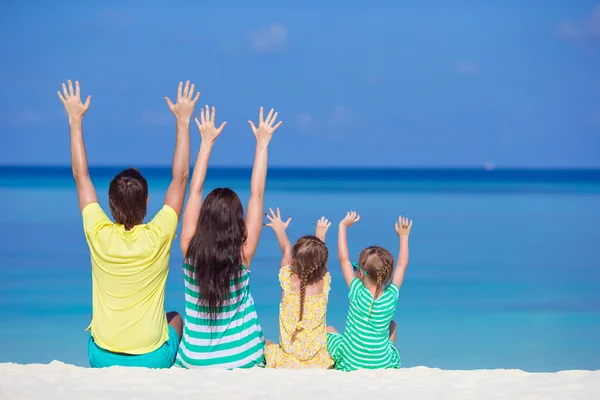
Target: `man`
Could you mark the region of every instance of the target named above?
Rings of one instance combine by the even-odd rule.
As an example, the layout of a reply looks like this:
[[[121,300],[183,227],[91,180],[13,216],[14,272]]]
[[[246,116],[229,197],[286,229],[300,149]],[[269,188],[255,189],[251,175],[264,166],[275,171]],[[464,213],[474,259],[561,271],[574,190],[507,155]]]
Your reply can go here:
[[[90,250],[92,269],[92,298],[93,311],[88,348],[89,361],[92,367],[125,366],[139,366],[153,368],[169,368],[174,362],[182,332],[182,318],[176,313],[165,314],[164,299],[170,251],[183,206],[190,166],[189,124],[199,93],[193,98],[194,86],[186,82],[184,90],[180,81],[176,104],[165,98],[177,121],[176,142],[172,171],[172,179],[162,208],[149,223],[144,224],[148,200],[148,184],[137,169],[125,169],[110,182],[109,193],[110,210],[115,222],[109,219],[98,203],[96,192],[89,175],[82,130],[82,120],[89,107],[91,96],[81,103],[79,82],[75,82],[75,91],[70,80],[58,94],[69,117],[72,166],[86,238]]]

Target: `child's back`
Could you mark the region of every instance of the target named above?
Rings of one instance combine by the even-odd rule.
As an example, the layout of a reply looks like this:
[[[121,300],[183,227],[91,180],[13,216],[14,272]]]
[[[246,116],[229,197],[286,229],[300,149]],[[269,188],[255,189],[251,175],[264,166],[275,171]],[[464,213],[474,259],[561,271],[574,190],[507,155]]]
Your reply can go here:
[[[380,297],[374,300],[373,296],[358,278],[354,278],[351,283],[349,297],[349,308],[344,335],[330,334],[328,347],[330,352],[337,362],[336,369],[346,370],[363,369],[370,369],[386,367],[398,367],[400,363],[400,358],[390,338],[390,324],[396,309],[399,291],[397,286],[392,284],[385,289]],[[341,352],[343,357],[335,357]]]
[[[282,297],[280,305],[280,346],[272,345],[264,349],[268,367],[291,368],[330,368],[333,363],[327,351],[326,315],[331,279],[330,274],[327,272],[320,281],[306,288],[304,300],[302,320],[299,322],[301,302],[301,280],[294,274],[291,266],[285,266],[280,269],[279,278],[282,289]]]
[[[347,228],[360,220],[360,215],[350,211],[340,223],[338,234],[338,253],[344,277],[349,287],[349,307],[344,334],[339,334],[332,327],[328,336],[328,349],[337,369],[347,371],[359,369],[400,368],[400,357],[395,347],[396,327],[392,319],[396,309],[400,288],[408,262],[408,236],[413,222],[400,217],[395,227],[400,239],[400,252],[396,269],[394,273],[394,259],[390,252],[378,246],[371,246],[362,251],[357,264],[350,263],[347,241]],[[391,284],[386,287],[386,283],[392,280]]]
[[[282,221],[278,209],[276,214],[271,210],[270,225],[275,231],[283,254],[279,276],[282,292],[279,321],[280,325],[280,344],[270,343],[265,349],[265,357],[268,368],[332,368],[333,362],[327,350],[327,330],[326,317],[331,278],[327,270],[328,251],[324,241],[329,222],[323,218],[317,224],[316,236],[305,236],[299,239],[292,249],[285,231],[288,225]]]

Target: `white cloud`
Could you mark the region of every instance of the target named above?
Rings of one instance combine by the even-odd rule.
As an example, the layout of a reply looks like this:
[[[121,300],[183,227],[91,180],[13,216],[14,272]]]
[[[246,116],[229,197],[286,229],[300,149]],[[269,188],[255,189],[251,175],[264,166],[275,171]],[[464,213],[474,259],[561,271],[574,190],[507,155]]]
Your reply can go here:
[[[380,73],[369,73],[364,76],[364,78],[365,82],[369,84],[375,85],[379,84],[383,82],[383,75]]]
[[[82,20],[80,24],[81,28],[87,30],[91,29],[96,30],[113,31],[119,31],[124,29],[130,27],[134,20],[133,14],[114,10],[106,10],[96,14],[93,18],[86,20]]]
[[[285,26],[281,24],[273,24],[265,29],[254,31],[251,34],[251,40],[252,50],[259,53],[274,52],[282,50],[285,46],[287,42],[287,30]]]
[[[480,66],[475,62],[471,61],[461,61],[455,65],[455,70],[458,74],[465,75],[473,75],[478,74],[480,70]]]
[[[50,120],[48,113],[41,112],[30,109],[25,109],[15,113],[5,113],[0,116],[0,121],[7,124],[14,125],[33,125],[42,123]],[[63,110],[61,114],[66,118],[66,114]]]
[[[312,123],[312,118],[310,114],[306,113],[302,113],[298,115],[298,122],[299,124],[304,126],[309,125]]]
[[[357,117],[352,113],[343,105],[339,105],[334,107],[327,120],[327,125],[328,139],[333,142],[340,143],[344,141],[349,130],[352,130],[358,121]]]
[[[559,26],[558,33],[559,36],[566,39],[585,46],[588,46],[596,44],[600,44],[600,4],[598,4],[589,15],[578,21],[565,21]]]
[[[173,125],[174,121],[174,118],[172,114],[167,112],[157,112],[149,110],[144,110],[142,114],[142,122],[147,125],[162,126],[166,126]]]
[[[340,125],[344,125],[348,123],[350,118],[350,114],[346,108],[346,107],[339,105],[334,108],[333,111],[330,116],[329,121],[331,125],[340,126]]]

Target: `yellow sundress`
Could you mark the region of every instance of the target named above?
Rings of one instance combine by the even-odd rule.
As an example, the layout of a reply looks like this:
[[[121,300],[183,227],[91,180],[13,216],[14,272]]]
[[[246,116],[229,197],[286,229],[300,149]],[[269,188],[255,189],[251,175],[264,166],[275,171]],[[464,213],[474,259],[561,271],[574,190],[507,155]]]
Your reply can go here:
[[[267,368],[287,368],[291,369],[312,368],[328,369],[332,367],[334,363],[327,350],[327,333],[326,314],[331,281],[330,273],[326,273],[323,278],[324,282],[322,294],[305,297],[303,320],[298,323],[300,295],[292,290],[291,283],[292,268],[288,266],[283,266],[279,273],[280,284],[283,291],[281,303],[279,320],[280,328],[280,343],[267,346],[264,351]],[[297,327],[303,329],[297,334],[294,343],[291,339]]]

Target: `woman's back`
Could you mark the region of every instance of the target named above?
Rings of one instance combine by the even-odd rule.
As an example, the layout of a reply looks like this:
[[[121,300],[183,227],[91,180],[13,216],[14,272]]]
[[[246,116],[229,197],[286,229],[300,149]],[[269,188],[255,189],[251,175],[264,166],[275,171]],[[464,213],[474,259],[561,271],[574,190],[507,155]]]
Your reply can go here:
[[[241,274],[237,282],[233,278],[230,283],[230,294],[216,315],[216,320],[211,322],[208,307],[199,301],[199,289],[195,282],[193,268],[189,264],[184,264],[185,296],[185,314],[183,335],[177,357],[176,365],[187,368],[215,367],[222,368],[249,368],[263,363],[264,338],[262,330],[258,320],[253,300],[249,288],[250,271],[243,266]]]

